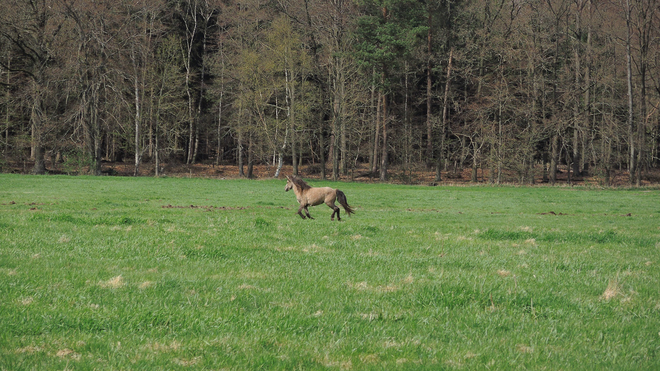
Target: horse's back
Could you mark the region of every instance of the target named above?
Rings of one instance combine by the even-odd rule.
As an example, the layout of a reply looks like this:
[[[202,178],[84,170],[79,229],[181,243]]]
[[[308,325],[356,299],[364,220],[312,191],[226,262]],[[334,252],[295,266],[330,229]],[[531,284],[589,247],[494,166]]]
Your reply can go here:
[[[306,194],[309,204],[313,205],[317,205],[328,201],[328,197],[332,198],[336,197],[334,188],[328,187],[314,187],[307,190]]]

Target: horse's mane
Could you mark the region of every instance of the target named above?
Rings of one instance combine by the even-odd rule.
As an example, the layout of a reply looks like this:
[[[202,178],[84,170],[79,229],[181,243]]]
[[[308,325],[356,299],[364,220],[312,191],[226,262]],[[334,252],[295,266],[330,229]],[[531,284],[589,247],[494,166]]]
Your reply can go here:
[[[295,186],[296,186],[302,191],[306,190],[311,188],[303,179],[296,176],[291,176],[291,179]]]

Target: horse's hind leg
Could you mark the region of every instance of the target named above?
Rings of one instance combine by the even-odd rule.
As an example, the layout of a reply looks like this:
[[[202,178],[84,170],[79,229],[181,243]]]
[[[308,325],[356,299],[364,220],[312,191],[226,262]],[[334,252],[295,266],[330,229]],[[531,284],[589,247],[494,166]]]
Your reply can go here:
[[[337,220],[340,221],[341,221],[340,214],[340,208],[335,205],[327,205],[330,206],[333,210],[333,212],[331,216],[331,221],[335,220],[334,219],[335,213],[337,216]]]

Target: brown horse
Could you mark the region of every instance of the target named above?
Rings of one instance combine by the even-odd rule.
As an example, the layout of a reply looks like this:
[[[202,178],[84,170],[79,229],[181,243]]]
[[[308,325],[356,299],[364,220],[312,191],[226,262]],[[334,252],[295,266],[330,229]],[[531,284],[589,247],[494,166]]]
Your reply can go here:
[[[340,208],[335,205],[335,200],[339,202],[349,216],[355,211],[348,205],[346,197],[342,191],[328,187],[310,187],[305,181],[298,177],[294,176],[287,176],[287,183],[285,187],[285,192],[293,189],[300,206],[297,213],[305,220],[305,215],[301,212],[304,210],[307,217],[313,219],[309,213],[308,206],[315,206],[324,203],[333,210],[330,220],[334,220],[335,213],[339,222],[340,220]]]

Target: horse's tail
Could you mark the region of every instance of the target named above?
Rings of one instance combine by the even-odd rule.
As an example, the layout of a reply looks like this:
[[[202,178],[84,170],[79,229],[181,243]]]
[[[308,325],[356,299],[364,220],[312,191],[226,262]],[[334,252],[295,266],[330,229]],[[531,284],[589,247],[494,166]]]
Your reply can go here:
[[[341,191],[337,189],[337,191],[336,189],[337,200],[342,206],[348,215],[350,216],[350,214],[354,213],[354,210],[349,206],[347,202],[346,195]]]

